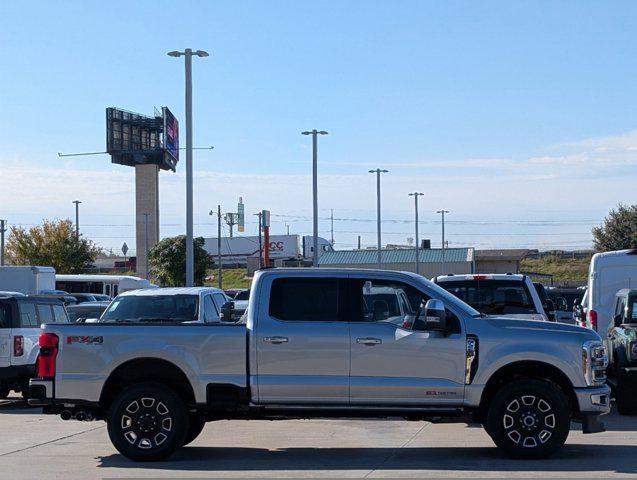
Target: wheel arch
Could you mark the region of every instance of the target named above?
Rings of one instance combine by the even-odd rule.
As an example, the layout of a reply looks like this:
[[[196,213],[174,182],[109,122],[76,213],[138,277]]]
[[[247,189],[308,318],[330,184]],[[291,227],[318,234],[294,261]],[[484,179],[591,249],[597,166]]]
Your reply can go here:
[[[548,363],[537,361],[519,361],[506,365],[494,372],[487,382],[483,390],[478,411],[478,415],[480,419],[484,419],[491,400],[501,387],[514,380],[523,379],[532,379],[549,381],[558,387],[569,399],[569,407],[572,413],[578,414],[578,404],[573,384],[567,375],[557,367]]]
[[[196,401],[193,388],[187,376],[182,369],[173,363],[165,359],[150,357],[143,357],[124,362],[116,367],[111,373],[102,387],[99,402],[100,407],[104,410],[108,410],[114,398],[126,387],[143,382],[155,382],[163,384],[174,390],[182,399],[186,405],[195,405]]]

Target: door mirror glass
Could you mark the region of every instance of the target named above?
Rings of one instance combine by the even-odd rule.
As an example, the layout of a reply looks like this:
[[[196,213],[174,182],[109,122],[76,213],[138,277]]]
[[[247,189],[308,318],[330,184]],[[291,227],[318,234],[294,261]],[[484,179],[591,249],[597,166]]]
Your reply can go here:
[[[232,301],[228,301],[223,304],[221,308],[221,321],[224,322],[232,322],[233,320],[233,312],[235,308],[235,303]]]
[[[446,313],[444,305],[442,301],[435,299],[431,299],[426,302],[424,310],[425,312],[425,330],[432,331],[446,331]]]

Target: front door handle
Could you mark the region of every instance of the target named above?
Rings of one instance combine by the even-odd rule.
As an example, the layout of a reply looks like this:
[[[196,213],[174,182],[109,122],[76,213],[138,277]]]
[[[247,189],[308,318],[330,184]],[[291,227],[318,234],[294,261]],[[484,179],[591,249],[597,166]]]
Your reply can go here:
[[[264,337],[263,340],[264,342],[274,344],[279,344],[286,343],[290,340],[287,337],[275,336],[271,337]]]
[[[357,338],[356,341],[357,344],[370,345],[375,345],[382,344],[382,340],[378,338],[371,338],[367,337],[369,338]]]

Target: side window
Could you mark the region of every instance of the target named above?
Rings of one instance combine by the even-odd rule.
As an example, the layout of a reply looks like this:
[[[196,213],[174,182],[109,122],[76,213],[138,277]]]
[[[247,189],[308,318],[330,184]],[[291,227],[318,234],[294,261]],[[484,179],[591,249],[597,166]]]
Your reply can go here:
[[[39,323],[37,319],[36,310],[35,304],[31,303],[24,302],[20,302],[19,306],[20,312],[20,325],[22,328],[33,327],[39,327]]]
[[[68,323],[69,321],[66,310],[65,309],[62,305],[54,305],[53,307],[52,305],[54,320],[57,323]]]
[[[204,321],[208,322],[215,321],[219,319],[219,314],[212,299],[211,295],[205,295],[203,303],[204,311]]]
[[[628,314],[630,317],[631,323],[635,323],[636,320],[637,322],[637,301],[633,300],[632,303],[629,303],[629,310]]]
[[[51,305],[45,304],[37,304],[37,310],[40,323],[46,324],[50,323],[54,323],[54,319],[52,310]]]
[[[278,278],[273,281],[270,296],[269,313],[271,317],[281,320],[296,321],[338,321],[338,280],[334,278]]]
[[[415,319],[415,315],[422,303],[427,301],[428,297],[409,285],[399,282],[376,280],[363,281],[359,291],[361,295],[362,321],[375,322],[388,322],[400,326],[411,324]]]
[[[113,297],[116,297],[118,294],[118,285],[113,285],[112,289],[113,291]]]

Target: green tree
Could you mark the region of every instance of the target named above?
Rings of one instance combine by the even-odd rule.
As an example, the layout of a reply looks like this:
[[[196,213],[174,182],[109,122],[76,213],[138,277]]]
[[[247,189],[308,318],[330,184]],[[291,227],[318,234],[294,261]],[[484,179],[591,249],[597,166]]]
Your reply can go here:
[[[74,225],[71,220],[64,220],[52,221],[44,220],[42,225],[31,228],[27,230],[21,227],[12,227],[7,242],[6,249],[7,257],[10,263],[17,265],[52,266],[57,272],[70,274],[79,273],[92,266],[97,256],[101,251],[92,241],[87,239],[82,236],[76,237]]]
[[[149,274],[163,286],[184,286],[186,283],[186,238],[184,234],[179,236],[164,238],[153,247],[149,253]],[[206,274],[206,269],[210,260],[208,253],[203,249],[204,241],[203,237],[195,237],[194,242],[194,281],[195,285],[203,285]]]
[[[637,248],[637,205],[626,206],[621,204],[616,209],[612,209],[606,217],[602,226],[593,228],[592,232],[594,239],[594,245],[597,251],[608,251]]]

